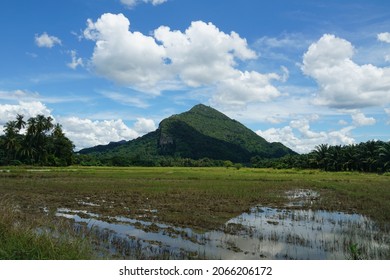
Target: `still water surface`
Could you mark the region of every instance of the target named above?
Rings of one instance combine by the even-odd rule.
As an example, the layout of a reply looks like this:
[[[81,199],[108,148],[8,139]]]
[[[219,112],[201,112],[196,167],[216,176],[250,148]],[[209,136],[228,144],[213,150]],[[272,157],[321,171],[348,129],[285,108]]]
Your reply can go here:
[[[291,202],[284,208],[277,208],[258,206],[226,222],[222,229],[202,233],[196,232],[189,228],[181,228],[159,223],[155,223],[124,217],[102,217],[97,214],[85,211],[62,208],[58,209],[56,215],[74,220],[77,225],[84,225],[98,236],[99,240],[113,256],[122,258],[139,259],[161,258],[166,259],[307,259],[349,259],[353,258],[374,259],[389,259],[390,241],[389,233],[384,232],[370,219],[362,215],[337,212],[318,211],[298,209],[304,204],[308,204],[318,198],[318,194],[309,190],[297,190],[299,191],[286,193]],[[151,213],[159,214],[156,209],[149,209]]]

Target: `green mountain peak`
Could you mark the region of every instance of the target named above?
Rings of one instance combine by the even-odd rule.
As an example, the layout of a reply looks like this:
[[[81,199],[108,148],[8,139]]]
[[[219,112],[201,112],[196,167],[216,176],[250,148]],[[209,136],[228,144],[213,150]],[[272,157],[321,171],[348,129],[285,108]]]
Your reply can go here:
[[[108,156],[122,155],[123,156],[133,157],[142,154],[147,154],[154,157],[174,157],[195,159],[208,158],[216,160],[228,160],[245,163],[250,162],[251,157],[256,156],[267,158],[275,158],[295,153],[280,143],[270,143],[237,121],[230,118],[217,110],[213,108],[202,104],[198,104],[191,108],[190,110],[180,114],[173,115],[161,121],[157,130],[137,139],[128,142],[115,147],[110,148],[105,146],[100,146],[98,151],[94,148],[86,149],[79,152],[82,153],[102,153]]]

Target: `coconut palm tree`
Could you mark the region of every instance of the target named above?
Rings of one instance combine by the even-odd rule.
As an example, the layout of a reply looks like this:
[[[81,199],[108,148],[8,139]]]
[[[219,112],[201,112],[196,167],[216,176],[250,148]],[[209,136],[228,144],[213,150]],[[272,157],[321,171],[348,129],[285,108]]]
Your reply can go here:
[[[386,142],[381,145],[382,146],[378,149],[380,161],[382,165],[383,172],[390,171],[390,142]]]
[[[16,155],[18,150],[20,147],[19,139],[18,134],[19,130],[17,127],[17,122],[15,121],[9,121],[5,124],[4,129],[5,136],[4,142],[4,146],[6,150],[8,161],[16,159]]]
[[[25,127],[26,123],[24,120],[24,116],[20,114],[17,114],[16,119],[16,126],[19,130],[19,131]]]

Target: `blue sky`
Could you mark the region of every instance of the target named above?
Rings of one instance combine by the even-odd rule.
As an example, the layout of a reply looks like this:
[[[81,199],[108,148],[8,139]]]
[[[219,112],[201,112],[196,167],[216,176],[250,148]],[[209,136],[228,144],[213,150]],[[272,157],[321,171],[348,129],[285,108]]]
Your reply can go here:
[[[280,0],[266,1],[242,0],[238,1],[142,0],[49,0],[29,1],[5,0],[0,3],[0,60],[0,135],[4,124],[18,113],[24,114],[26,118],[40,114],[51,115],[62,124],[66,134],[75,144],[77,149],[124,139],[130,140],[156,129],[163,118],[185,111],[199,103],[209,105],[244,124],[269,141],[279,141],[298,152],[304,153],[323,143],[346,145],[375,139],[390,141],[390,3],[386,1],[311,1],[307,0],[295,1]]]

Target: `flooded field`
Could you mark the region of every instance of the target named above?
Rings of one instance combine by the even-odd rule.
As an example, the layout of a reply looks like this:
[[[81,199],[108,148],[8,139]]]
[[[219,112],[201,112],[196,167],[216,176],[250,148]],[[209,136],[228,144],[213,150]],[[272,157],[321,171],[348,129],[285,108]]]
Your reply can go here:
[[[29,231],[30,236],[47,234],[48,245],[42,250],[39,239],[33,247],[37,254],[27,255],[24,243],[17,240],[12,244],[21,250],[16,257],[14,246],[10,248],[2,258],[41,258],[41,250],[50,252],[50,245],[61,239],[67,244],[85,244],[76,248],[71,258],[63,248],[60,258],[115,259],[379,259],[390,259],[390,177],[385,175],[356,173],[330,173],[313,170],[283,170],[243,168],[239,170],[223,168],[82,168],[45,168],[34,169],[10,168],[0,174],[0,226],[22,233]],[[76,251],[82,247],[92,250],[88,257]],[[46,259],[57,255],[47,254]]]
[[[276,208],[260,206],[253,207],[251,210],[229,220],[220,229],[203,232],[197,232],[189,228],[176,227],[161,223],[143,220],[141,215],[137,219],[120,216],[105,216],[84,210],[64,208],[57,208],[56,216],[74,220],[79,231],[92,232],[99,241],[99,245],[113,256],[121,258],[146,259],[297,259],[385,259],[389,257],[390,236],[382,230],[371,220],[363,215],[307,209],[300,209],[305,205],[314,204],[319,198],[319,193],[306,189],[300,189],[285,192],[289,202],[282,208]],[[158,215],[158,209],[142,209],[149,216]],[[100,207],[93,202],[79,201],[79,205],[88,205]]]

